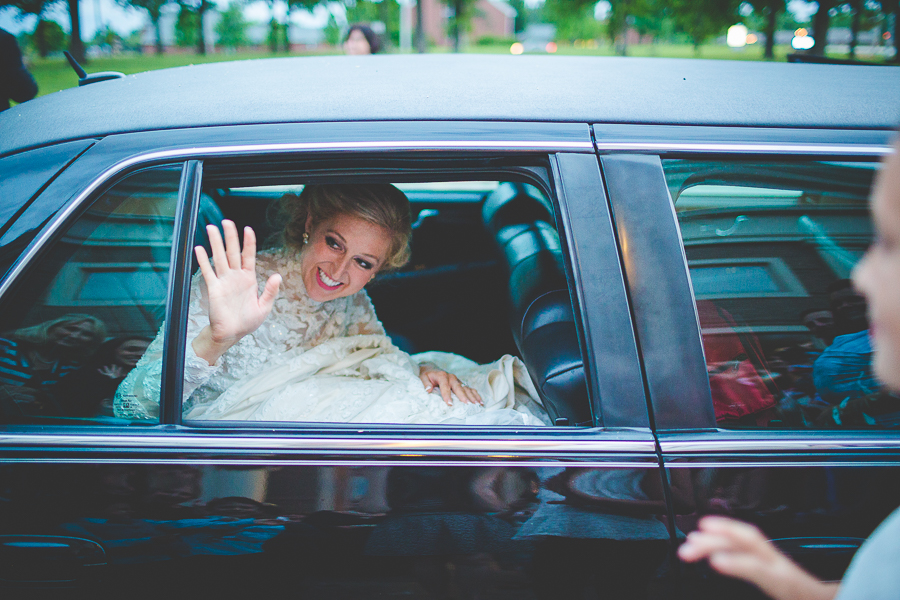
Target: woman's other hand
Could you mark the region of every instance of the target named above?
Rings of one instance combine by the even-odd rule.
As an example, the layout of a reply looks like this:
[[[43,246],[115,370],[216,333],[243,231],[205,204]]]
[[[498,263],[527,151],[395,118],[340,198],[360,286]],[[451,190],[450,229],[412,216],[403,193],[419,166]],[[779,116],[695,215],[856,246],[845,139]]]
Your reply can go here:
[[[448,406],[452,405],[451,392],[455,394],[463,403],[483,405],[480,394],[474,389],[464,384],[454,375],[441,370],[430,364],[422,364],[420,367],[420,378],[424,385],[427,393],[431,393],[435,387],[439,388],[444,401]]]
[[[269,278],[262,293],[258,295],[258,283],[255,269],[256,239],[253,230],[249,227],[244,228],[244,244],[241,252],[236,225],[232,221],[223,219],[224,243],[217,227],[209,224],[207,230],[215,268],[211,264],[205,251],[200,245],[194,249],[208,291],[210,324],[191,343],[197,355],[212,365],[231,347],[246,335],[256,330],[266,318],[271,310],[281,282],[281,275],[275,274]]]
[[[678,550],[679,557],[688,563],[706,559],[714,570],[722,574],[744,580],[756,586],[769,596],[778,600],[831,600],[837,592],[837,584],[824,583],[816,579],[782,553],[754,526],[728,518],[709,516],[699,520],[698,530],[689,534]]]

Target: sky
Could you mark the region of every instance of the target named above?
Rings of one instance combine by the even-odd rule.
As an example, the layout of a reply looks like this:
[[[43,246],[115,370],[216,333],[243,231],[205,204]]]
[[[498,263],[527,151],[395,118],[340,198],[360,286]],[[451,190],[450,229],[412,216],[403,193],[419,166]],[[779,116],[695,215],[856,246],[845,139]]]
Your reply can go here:
[[[83,40],[91,40],[98,29],[102,29],[107,24],[119,34],[125,35],[143,26],[147,21],[146,12],[123,7],[114,0],[80,0],[81,31]],[[23,31],[32,31],[37,19],[32,16],[21,18],[17,17],[18,11],[10,7],[0,8],[0,27],[16,35]],[[328,18],[328,10],[320,5],[314,13],[303,11],[294,11],[292,21],[298,25],[308,27],[324,27]],[[244,13],[247,20],[253,22],[265,22],[269,20],[269,10],[267,4],[261,0],[247,4]],[[816,11],[817,3],[803,0],[790,0],[788,7],[799,21],[805,21]],[[65,2],[59,2],[47,16],[60,23],[65,30],[69,30],[69,20]],[[231,0],[214,0],[221,9],[225,8]],[[284,3],[280,1],[281,13],[282,18],[284,13]],[[533,0],[528,0],[529,5],[533,4]]]

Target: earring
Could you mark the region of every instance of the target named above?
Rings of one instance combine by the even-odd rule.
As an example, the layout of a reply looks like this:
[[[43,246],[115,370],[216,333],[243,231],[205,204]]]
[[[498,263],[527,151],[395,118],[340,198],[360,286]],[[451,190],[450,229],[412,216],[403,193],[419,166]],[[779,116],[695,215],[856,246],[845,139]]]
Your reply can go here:
[[[308,244],[309,240],[309,234],[305,232],[302,235],[302,242],[304,245]]]

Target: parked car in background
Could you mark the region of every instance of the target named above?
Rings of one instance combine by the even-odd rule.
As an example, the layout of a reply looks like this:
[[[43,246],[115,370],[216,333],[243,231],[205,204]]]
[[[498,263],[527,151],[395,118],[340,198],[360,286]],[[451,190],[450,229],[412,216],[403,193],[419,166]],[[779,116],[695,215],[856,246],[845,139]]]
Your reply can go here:
[[[704,513],[728,514],[754,523],[819,577],[838,579],[861,542],[900,501],[900,404],[869,375],[864,304],[843,282],[873,237],[866,205],[869,187],[900,118],[900,78],[894,68],[649,59],[452,56],[298,58],[212,64],[145,73],[52,94],[0,114],[0,590],[9,595],[120,597],[124,594],[333,598],[758,598],[756,591],[674,559],[674,549]],[[280,195],[322,182],[394,183],[410,197],[414,223],[412,262],[402,270],[377,277],[367,288],[385,328],[408,353],[443,349],[483,363],[506,353],[522,357],[552,426],[517,427],[288,422],[190,421],[181,414],[192,246],[208,244],[204,228],[226,217],[268,239],[274,232],[269,216]],[[158,420],[116,417],[109,400],[150,339],[165,335],[165,364],[144,383],[163,390]]]

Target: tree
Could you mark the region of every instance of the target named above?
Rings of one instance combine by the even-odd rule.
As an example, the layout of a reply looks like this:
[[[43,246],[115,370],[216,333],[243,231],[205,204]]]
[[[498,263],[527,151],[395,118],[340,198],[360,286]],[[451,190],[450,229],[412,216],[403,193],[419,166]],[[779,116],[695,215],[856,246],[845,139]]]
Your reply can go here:
[[[192,43],[196,45],[196,52],[200,55],[205,55],[207,51],[206,41],[203,28],[204,18],[205,12],[211,8],[215,7],[215,3],[208,0],[179,0],[180,9],[176,26],[176,41],[181,35],[181,40],[178,45],[187,46],[192,45],[185,40],[190,39]],[[191,35],[185,28],[193,24],[194,31]]]
[[[779,14],[785,10],[786,6],[785,0],[748,0],[749,4],[753,7],[754,13],[760,17],[763,21],[762,28],[766,40],[764,54],[764,58],[771,60],[774,59],[774,40]]]
[[[160,21],[162,9],[170,0],[116,0],[121,5],[134,7],[146,11],[154,28],[155,34],[155,50],[157,55],[164,54],[160,25]]]
[[[659,0],[615,0],[610,2],[611,9],[607,21],[607,33],[621,55],[627,55],[627,30],[632,27],[641,34],[659,34],[663,27],[663,21],[668,18],[668,7]]]
[[[739,8],[742,0],[666,0],[677,27],[689,37],[697,53],[699,53],[700,46],[711,37],[724,33],[729,26],[740,21]]]
[[[543,7],[542,14],[543,20],[556,26],[556,39],[571,41],[587,39],[594,39],[602,35],[603,25],[594,16],[594,3],[587,0],[546,0]]]
[[[31,44],[37,51],[40,57],[46,57],[51,53],[56,52],[60,52],[66,48],[68,44],[68,37],[63,29],[57,22],[50,20],[40,19],[36,25],[34,32],[28,37]]]
[[[247,44],[246,31],[247,24],[243,14],[243,7],[241,2],[232,0],[229,4],[225,11],[221,12],[221,17],[216,26],[216,33],[218,37],[218,43],[225,48],[233,50]]]
[[[809,53],[815,55],[824,56],[827,43],[827,35],[830,24],[830,11],[836,4],[835,0],[818,0],[818,8],[813,18],[812,31],[814,43]]]
[[[461,41],[463,32],[468,29],[474,10],[475,0],[445,0],[452,12],[448,22],[449,34],[453,41],[453,51],[458,53],[461,49]]]
[[[80,35],[80,20],[78,6],[78,0],[66,0],[70,18],[71,33],[69,37],[69,50],[75,59],[82,64],[86,63],[84,45]],[[13,6],[22,12],[28,14],[34,14],[40,18],[44,11],[61,0],[1,0],[0,6]]]

